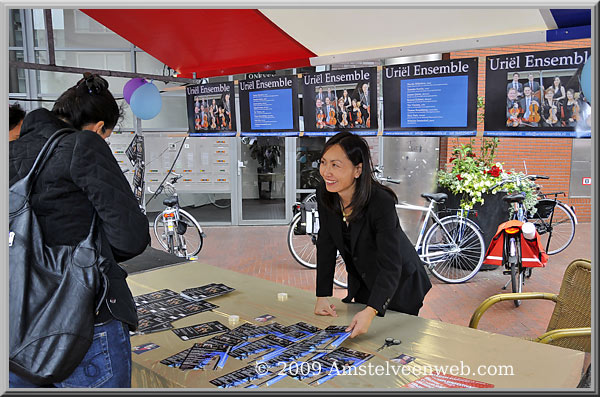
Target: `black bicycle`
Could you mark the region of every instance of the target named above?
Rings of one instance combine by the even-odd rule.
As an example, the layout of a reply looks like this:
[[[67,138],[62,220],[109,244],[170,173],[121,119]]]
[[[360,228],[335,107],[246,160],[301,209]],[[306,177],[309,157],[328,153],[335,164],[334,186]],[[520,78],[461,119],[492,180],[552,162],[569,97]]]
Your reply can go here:
[[[540,190],[539,195],[540,199],[536,205],[536,212],[528,215],[529,220],[534,223],[539,234],[547,255],[553,255],[563,251],[573,240],[575,233],[578,221],[573,207],[565,204],[558,199],[559,195],[567,196],[564,192],[542,193]],[[535,176],[534,174],[535,179],[550,179],[546,176]]]

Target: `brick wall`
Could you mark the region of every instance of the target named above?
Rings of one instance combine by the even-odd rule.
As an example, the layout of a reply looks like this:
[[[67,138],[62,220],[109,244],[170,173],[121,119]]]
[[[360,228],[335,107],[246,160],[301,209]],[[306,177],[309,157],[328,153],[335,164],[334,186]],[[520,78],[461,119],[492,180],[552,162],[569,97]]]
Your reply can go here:
[[[540,138],[500,137],[496,160],[504,164],[504,168],[510,170],[525,171],[523,161],[525,161],[528,173],[551,176],[549,180],[539,181],[545,192],[563,191],[568,195],[560,200],[575,207],[579,222],[591,222],[591,200],[587,198],[570,198],[569,194],[572,147],[572,138]],[[485,84],[486,56],[502,54],[591,47],[591,39],[569,41],[490,48],[475,50],[469,50],[449,53],[451,59],[471,57],[479,57],[478,96],[485,96]],[[445,166],[453,148],[459,144],[468,143],[470,138],[442,137],[440,141],[440,169]],[[481,138],[473,138],[473,147],[478,148],[481,143]],[[483,134],[483,123],[478,123],[478,135]]]

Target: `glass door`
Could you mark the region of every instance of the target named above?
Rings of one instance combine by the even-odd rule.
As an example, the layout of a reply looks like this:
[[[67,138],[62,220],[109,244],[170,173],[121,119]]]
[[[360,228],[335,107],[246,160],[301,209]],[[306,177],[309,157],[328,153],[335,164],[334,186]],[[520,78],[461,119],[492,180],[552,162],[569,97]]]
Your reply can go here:
[[[268,224],[286,224],[286,137],[267,136],[267,137],[243,137],[239,140],[240,144],[238,167],[238,187],[241,193],[240,215],[240,224],[245,225]]]

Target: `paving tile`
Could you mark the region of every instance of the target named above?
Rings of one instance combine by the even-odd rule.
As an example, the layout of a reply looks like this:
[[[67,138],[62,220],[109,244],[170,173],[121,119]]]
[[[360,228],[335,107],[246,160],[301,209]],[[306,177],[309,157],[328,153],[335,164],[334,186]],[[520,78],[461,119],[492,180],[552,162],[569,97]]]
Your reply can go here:
[[[295,261],[289,252],[286,240],[288,226],[230,226],[226,227],[204,227],[207,237],[204,241],[204,246],[198,257],[199,262],[205,263],[287,285],[312,291],[315,287],[316,270],[305,268]],[[468,326],[472,314],[478,305],[489,296],[510,291],[510,285],[504,292],[501,288],[510,277],[502,274],[502,269],[481,271],[466,284],[446,284],[431,276],[432,288],[426,297],[420,316],[427,318],[464,326]],[[510,302],[501,302],[486,312],[480,323],[480,329],[512,336],[535,337],[544,332],[553,310],[553,302],[537,301],[524,301],[518,309]],[[549,292],[558,293],[564,272],[567,266],[574,258],[591,258],[591,224],[585,223],[577,225],[577,231],[573,242],[564,252],[549,257],[548,265],[544,268],[534,269],[532,277],[526,280],[523,290],[527,292]],[[346,290],[334,286],[334,296],[340,298],[346,297]],[[153,240],[153,247],[160,248],[157,242]]]

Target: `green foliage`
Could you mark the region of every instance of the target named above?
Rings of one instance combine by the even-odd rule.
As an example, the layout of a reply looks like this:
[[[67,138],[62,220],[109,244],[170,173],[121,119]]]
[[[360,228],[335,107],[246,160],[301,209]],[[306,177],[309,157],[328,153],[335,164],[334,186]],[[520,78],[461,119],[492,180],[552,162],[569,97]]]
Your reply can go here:
[[[484,204],[483,195],[487,193],[497,193],[498,187],[492,191],[493,187],[507,179],[512,179],[517,175],[521,176],[521,182],[518,187],[515,182],[504,184],[501,189],[511,193],[523,192],[527,194],[524,203],[527,210],[533,213],[537,202],[536,184],[526,179],[524,174],[511,171],[505,171],[502,163],[494,162],[499,142],[498,138],[487,138],[483,137],[479,155],[475,154],[473,150],[473,139],[467,144],[457,145],[454,149],[445,170],[438,170],[438,184],[454,194],[461,196],[461,209],[472,209],[475,204]]]

